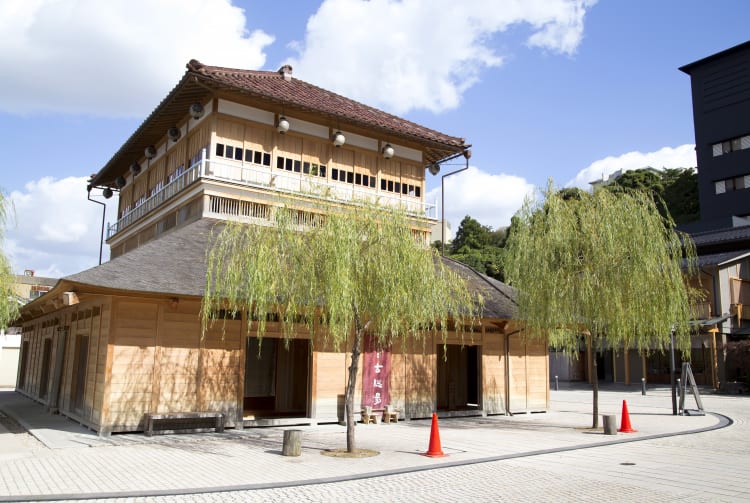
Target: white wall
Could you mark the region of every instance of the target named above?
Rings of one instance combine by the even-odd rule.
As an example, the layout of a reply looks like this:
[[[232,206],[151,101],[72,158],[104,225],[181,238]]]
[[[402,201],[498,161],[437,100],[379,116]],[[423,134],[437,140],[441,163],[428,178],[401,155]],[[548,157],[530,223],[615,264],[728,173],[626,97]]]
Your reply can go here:
[[[21,334],[6,334],[0,331],[0,387],[15,387],[16,383],[21,338]]]

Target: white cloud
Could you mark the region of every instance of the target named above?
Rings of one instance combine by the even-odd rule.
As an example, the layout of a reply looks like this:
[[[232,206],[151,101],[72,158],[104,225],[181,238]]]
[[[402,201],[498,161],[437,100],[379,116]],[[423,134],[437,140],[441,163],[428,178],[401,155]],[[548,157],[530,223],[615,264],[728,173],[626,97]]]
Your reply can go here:
[[[535,192],[535,187],[521,177],[503,174],[491,174],[471,165],[468,170],[444,179],[445,191],[445,218],[450,224],[451,230],[455,233],[462,219],[468,215],[481,223],[496,229],[510,225],[511,218],[522,205],[525,197]],[[426,193],[425,202],[430,203],[437,201],[440,205],[441,197],[440,192],[442,188],[438,187]]]
[[[686,144],[676,147],[664,147],[657,151],[645,153],[636,151],[626,153],[616,157],[611,156],[595,161],[586,168],[580,171],[566,186],[574,186],[584,189],[590,188],[590,182],[601,179],[619,170],[623,172],[648,167],[657,169],[670,168],[682,168],[697,167],[694,144]]]
[[[14,272],[19,273],[26,269],[34,269],[38,276],[58,277],[75,273],[98,265],[102,218],[102,206],[88,201],[86,195],[87,177],[70,177],[58,180],[47,176],[39,180],[27,183],[22,191],[13,191],[9,196],[12,206],[6,232],[6,252],[12,263]],[[107,200],[107,219],[111,220],[116,211],[117,197]],[[92,194],[92,199],[104,202],[96,189]],[[103,261],[108,260],[109,252],[105,243]]]
[[[573,54],[582,40],[584,15],[596,0],[419,0],[326,0],[308,22],[305,41],[291,45],[299,51],[299,58],[290,61],[301,78],[346,95],[400,114],[416,109],[427,109],[435,112],[458,107],[463,92],[478,81],[482,68],[501,66],[504,58],[492,48],[492,37],[507,30],[514,25],[525,24],[531,27],[528,45],[567,55]]]
[[[144,117],[174,85],[189,59],[196,58],[208,64],[253,69],[265,64],[264,48],[274,39],[262,31],[246,33],[244,10],[231,5],[230,0],[161,0],[157,2],[146,0],[3,0],[0,5],[0,65],[4,70],[0,85],[0,110],[17,114],[56,112],[105,116]]]

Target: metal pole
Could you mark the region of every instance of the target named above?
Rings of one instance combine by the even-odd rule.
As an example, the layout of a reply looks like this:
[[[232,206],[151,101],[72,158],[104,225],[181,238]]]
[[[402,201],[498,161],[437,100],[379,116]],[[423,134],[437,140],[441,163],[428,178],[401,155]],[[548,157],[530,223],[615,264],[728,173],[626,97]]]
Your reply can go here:
[[[106,208],[106,204],[100,201],[95,200],[90,198],[90,189],[89,187],[87,199],[90,201],[103,206],[102,217],[101,232],[100,239],[99,262],[100,266],[102,262],[103,246],[104,234],[105,218]]]
[[[675,368],[674,345],[674,330],[672,330],[670,336],[670,380],[672,399],[672,403],[673,415],[678,415],[677,406],[676,386],[675,379]]]
[[[559,376],[555,375],[555,391],[558,391],[559,389],[559,384],[558,377]]]
[[[642,395],[645,396],[646,394],[646,382],[645,378],[641,378],[642,386]]]
[[[466,170],[469,168],[469,160],[471,156],[471,151],[466,149],[463,153],[466,160],[466,166],[458,170],[442,175],[441,182],[441,244],[441,254],[444,258],[445,254],[445,229],[446,225],[445,220],[445,198],[444,179],[448,176],[450,176]]]

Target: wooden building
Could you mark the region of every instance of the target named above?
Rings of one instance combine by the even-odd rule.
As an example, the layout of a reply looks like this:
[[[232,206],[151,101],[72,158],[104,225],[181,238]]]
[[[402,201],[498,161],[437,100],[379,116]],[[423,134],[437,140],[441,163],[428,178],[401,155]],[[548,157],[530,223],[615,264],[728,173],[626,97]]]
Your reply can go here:
[[[246,325],[245,314],[227,318],[202,337],[199,309],[205,286],[207,248],[212,230],[228,219],[267,226],[275,207],[282,204],[297,209],[300,226],[332,206],[355,206],[361,199],[404,207],[413,219],[414,231],[426,239],[437,218],[437,208],[425,201],[425,169],[435,174],[443,161],[467,154],[469,146],[460,138],[445,135],[298,80],[287,65],[277,72],[248,71],[206,66],[193,60],[179,83],[90,182],[89,190],[102,190],[105,197],[120,191],[118,220],[106,229],[112,259],[105,264],[61,279],[50,292],[23,307],[21,321],[23,332],[17,390],[103,434],[145,429],[147,413],[223,412],[229,427],[342,421],[348,348],[337,351],[318,340],[312,340],[302,325],[293,339],[285,341],[269,312],[266,336],[260,341]],[[452,330],[446,344],[432,337],[408,347],[396,346],[387,351],[365,350],[358,388],[361,402],[394,406],[407,418],[428,417],[435,409],[444,415],[542,411],[548,408],[547,343],[523,337],[513,321],[516,307],[511,288],[463,265],[446,259],[486,301],[481,327],[461,340]],[[374,395],[366,384],[373,367],[388,393]]]

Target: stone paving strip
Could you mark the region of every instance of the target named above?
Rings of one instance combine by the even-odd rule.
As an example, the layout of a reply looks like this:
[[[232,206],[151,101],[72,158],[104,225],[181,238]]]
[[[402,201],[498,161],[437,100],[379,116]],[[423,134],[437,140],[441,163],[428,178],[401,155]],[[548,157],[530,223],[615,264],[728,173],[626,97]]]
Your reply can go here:
[[[0,502],[26,499],[81,498],[181,494],[243,488],[256,489],[384,476],[396,473],[531,456],[608,444],[634,441],[718,427],[729,422],[723,416],[711,414],[703,416],[672,416],[668,396],[663,392],[643,396],[634,393],[601,395],[600,412],[620,414],[621,396],[627,396],[631,420],[638,433],[607,436],[600,430],[591,430],[590,393],[575,391],[557,394],[552,412],[523,415],[441,419],[439,423],[444,459],[421,456],[428,448],[431,422],[427,420],[406,421],[395,424],[357,425],[357,447],[378,450],[380,454],[372,458],[346,459],[322,456],[320,451],[345,447],[346,429],[339,425],[302,426],[302,455],[298,457],[281,456],[283,428],[228,430],[224,433],[183,434],[148,437],[141,434],[120,434],[106,438],[74,431],[66,434],[65,445],[87,446],[40,450],[30,457],[0,458]]]

